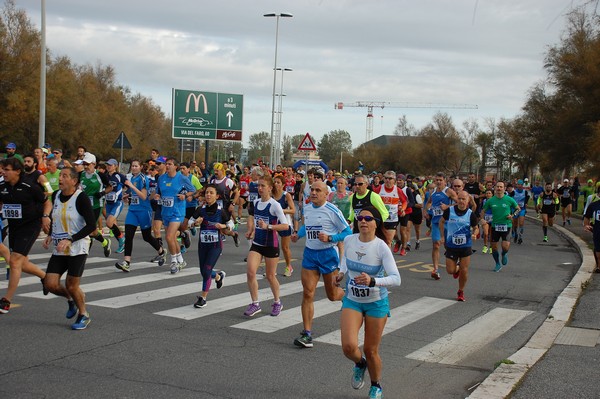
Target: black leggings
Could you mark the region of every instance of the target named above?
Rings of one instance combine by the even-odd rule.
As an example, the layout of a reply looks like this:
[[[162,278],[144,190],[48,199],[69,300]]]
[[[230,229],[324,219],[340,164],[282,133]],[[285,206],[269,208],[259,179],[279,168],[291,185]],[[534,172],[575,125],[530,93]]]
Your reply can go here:
[[[125,227],[125,247],[124,256],[131,256],[132,251],[133,247],[133,239],[138,226],[134,225],[126,224]],[[141,230],[143,239],[147,242],[157,251],[161,248],[161,246],[156,238],[152,235],[151,231],[151,227]]]

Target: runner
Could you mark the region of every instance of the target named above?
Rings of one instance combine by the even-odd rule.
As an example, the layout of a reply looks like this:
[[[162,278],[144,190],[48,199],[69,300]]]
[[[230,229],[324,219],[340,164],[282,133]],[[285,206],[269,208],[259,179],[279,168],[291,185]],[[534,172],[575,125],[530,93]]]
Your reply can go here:
[[[199,267],[202,278],[202,290],[194,306],[196,308],[202,308],[206,306],[206,301],[208,293],[210,289],[212,278],[215,279],[217,289],[221,288],[226,273],[223,271],[216,272],[214,268],[222,252],[223,245],[220,235],[220,230],[227,229],[230,222],[229,214],[222,207],[217,204],[217,190],[216,186],[209,184],[204,191],[205,203],[196,209],[188,222],[189,226],[200,226],[198,246]]]
[[[476,212],[469,208],[469,202],[473,199],[468,192],[462,191],[457,194],[457,204],[446,209],[440,219],[439,224],[440,233],[442,237],[441,242],[445,245],[446,269],[447,273],[453,275],[454,278],[459,280],[459,288],[457,294],[457,301],[465,302],[464,291],[468,278],[469,268],[472,251],[472,240],[476,238],[479,230],[478,224],[478,220]],[[471,228],[473,228],[473,234],[471,234]]]
[[[513,229],[515,234],[514,238],[514,242],[520,245],[523,241],[524,223],[526,213],[526,209],[529,198],[529,193],[525,189],[523,180],[518,179],[517,186],[515,190],[512,191],[511,195],[515,200],[521,209],[521,210],[517,216],[513,218]]]
[[[11,302],[19,283],[22,272],[35,275],[41,279],[43,284],[46,273],[29,261],[28,254],[36,240],[41,230],[48,234],[50,226],[50,213],[53,206],[37,184],[31,185],[24,183],[22,178],[23,170],[23,163],[14,157],[3,160],[4,170],[4,181],[0,183],[0,201],[4,218],[8,220],[9,232],[9,246],[11,253],[9,262],[10,268],[10,273],[7,291],[4,297],[0,299],[0,313],[4,314],[9,312]],[[44,294],[48,294],[45,287]]]
[[[490,208],[483,214],[483,218],[481,219],[483,231],[483,246],[482,253],[487,254],[489,248],[489,253],[492,254],[491,247],[491,232],[492,212]],[[494,195],[493,190],[489,189],[485,191],[485,196],[483,199],[481,207],[483,207],[488,200]]]
[[[242,210],[247,208],[248,204],[248,200],[249,192],[248,193],[249,184],[252,179],[250,175],[250,170],[248,166],[244,166],[243,170],[243,174],[239,177],[240,194],[237,206],[237,217],[236,221],[238,224],[241,220],[242,214]]]
[[[166,169],[166,173],[159,177],[155,199],[160,200],[162,221],[166,228],[166,240],[171,258],[170,269],[171,274],[176,274],[187,265],[182,256],[179,245],[177,241],[177,235],[179,228],[185,217],[185,203],[187,198],[192,196],[195,191],[194,187],[189,180],[177,171],[177,161],[173,158],[168,158],[165,163]]]
[[[352,209],[351,200],[351,192],[347,188],[347,180],[342,177],[338,177],[336,181],[336,190],[331,192],[328,197],[328,201],[335,205],[342,213],[345,219],[349,220]]]
[[[252,302],[248,306],[243,315],[251,317],[262,311],[258,297],[258,282],[256,276],[258,268],[263,257],[266,268],[266,277],[269,283],[274,299],[272,306],[271,316],[278,316],[283,308],[279,293],[279,283],[276,276],[276,269],[279,256],[279,242],[277,232],[288,230],[289,226],[280,204],[272,198],[273,180],[270,176],[266,175],[259,178],[258,189],[260,197],[251,204],[248,209],[248,227],[246,238],[254,237],[251,248],[247,257],[247,282]]]
[[[125,221],[125,233],[124,260],[120,261],[115,264],[116,268],[125,272],[130,272],[131,257],[133,246],[133,242],[137,228],[140,227],[143,239],[155,249],[160,257],[157,264],[161,266],[165,263],[166,252],[159,244],[157,239],[152,236],[152,210],[148,195],[149,179],[141,173],[141,162],[137,159],[131,160],[131,167],[132,177],[124,182],[128,190],[125,195],[129,201],[129,207]]]
[[[153,177],[149,182],[149,193],[151,201],[151,205],[153,212],[152,229],[153,235],[157,240],[160,246],[164,248],[161,231],[163,226],[162,215],[162,208],[161,201],[155,199],[158,188],[158,182],[160,177],[166,173],[166,166],[165,164],[167,160],[165,156],[159,156],[154,161],[156,170],[151,170]],[[161,260],[161,255],[157,255],[150,261],[156,263]]]
[[[85,153],[83,159],[79,159],[74,162],[74,168],[83,167],[80,177],[80,184],[85,195],[89,198],[96,222],[99,220],[104,204],[104,198],[105,192],[104,188],[108,185],[108,181],[103,179],[96,171],[96,157],[90,153]],[[90,237],[101,243],[105,257],[109,257],[111,253],[111,241],[103,237],[102,230],[98,228],[90,234]]]
[[[215,163],[214,168],[215,176],[210,180],[210,184],[214,184],[217,189],[218,196],[217,203],[228,212],[231,218],[233,218],[234,205],[232,205],[238,201],[239,191],[236,186],[234,181],[230,178],[226,176],[225,166],[221,163]],[[237,231],[229,230],[223,230],[221,234],[233,237],[235,246],[238,247],[239,243],[238,235]]]
[[[367,178],[363,174],[359,174],[354,177],[354,183],[356,187],[356,192],[351,195],[352,210],[349,220],[352,224],[354,233],[358,233],[358,223],[355,219],[355,216],[359,214],[361,209],[370,205],[376,208],[381,213],[383,220],[387,220],[389,216],[389,212],[386,208],[380,195],[369,190]]]
[[[108,181],[109,185],[107,186],[105,200],[106,198],[106,226],[111,230],[119,245],[116,253],[123,253],[125,248],[125,239],[124,235],[119,228],[117,220],[123,208],[123,192],[127,178],[127,177],[118,171],[119,162],[111,158],[106,163],[108,174]]]
[[[379,347],[387,319],[390,315],[390,311],[387,286],[400,286],[401,280],[393,255],[389,247],[391,243],[383,229],[382,217],[375,207],[364,207],[357,217],[360,233],[347,236],[344,240],[345,253],[342,259],[340,271],[336,278],[337,285],[347,276],[346,283],[346,294],[343,298],[341,320],[341,342],[344,355],[355,363],[353,370],[351,384],[352,388],[359,389],[364,386],[364,374],[368,368],[371,381],[370,398],[382,398],[381,375],[382,363],[379,354]],[[364,336],[363,355],[359,346],[359,331],[364,322]]]
[[[510,245],[510,241],[509,236],[512,225],[512,220],[514,216],[519,214],[520,208],[515,200],[508,195],[506,195],[504,182],[498,181],[495,187],[495,195],[487,201],[482,210],[483,214],[490,208],[492,212],[491,233],[491,240],[492,254],[496,265],[494,271],[499,272],[508,262],[508,253]],[[501,262],[498,252],[498,242],[502,240],[502,255]]]
[[[426,208],[428,211],[426,217],[431,220],[432,256],[433,270],[431,273],[431,277],[436,280],[440,280],[441,277],[438,271],[439,265],[439,255],[441,235],[439,228],[439,221],[442,216],[445,209],[450,205],[451,201],[456,201],[457,197],[456,192],[446,186],[446,179],[443,173],[438,172],[435,177],[434,181],[436,186],[434,190],[429,197]]]
[[[573,188],[569,184],[569,179],[565,178],[562,185],[557,188],[556,190],[560,197],[560,204],[562,208],[562,213],[563,227],[567,223],[571,226],[571,220],[572,204],[574,196]]]
[[[96,223],[91,203],[85,194],[78,188],[80,175],[73,167],[64,167],[60,173],[59,191],[54,192],[52,196],[52,222],[50,232],[44,241],[43,246],[47,250],[52,242],[54,249],[48,263],[44,285],[48,291],[67,299],[68,307],[66,318],[70,319],[78,315],[75,322],[70,326],[74,330],[82,330],[88,327],[91,320],[85,304],[85,295],[80,287],[80,282],[88,255],[91,240],[89,235],[96,230]],[[60,278],[67,271],[65,285],[61,285]]]
[[[285,178],[281,175],[277,175],[273,180],[274,184],[273,191],[273,197],[281,206],[289,226],[288,230],[279,232],[279,236],[281,237],[281,249],[283,252],[286,265],[284,272],[284,277],[291,277],[294,269],[291,263],[291,250],[290,248],[291,236],[293,229],[293,223],[292,219],[295,213],[295,208],[292,195],[288,192],[284,191],[285,183]]]
[[[203,187],[196,176],[191,174],[190,163],[184,162],[179,165],[179,172],[184,176],[189,179],[191,184],[195,187],[195,193],[187,198],[185,206],[186,209],[184,221],[180,226],[179,236],[183,244],[180,248],[182,253],[185,253],[191,245],[190,233],[188,233],[188,221],[194,212],[199,203],[198,199],[201,193]],[[194,232],[195,228],[190,231]]]
[[[392,248],[392,244],[399,222],[399,218],[405,216],[405,212],[408,203],[407,198],[402,189],[396,185],[396,172],[389,170],[384,173],[384,184],[377,189],[380,191],[374,191],[379,194],[389,214],[388,218],[383,222],[384,230],[386,237],[385,241],[390,243],[390,249]],[[406,255],[405,247],[403,247],[400,255]]]
[[[302,307],[303,330],[300,336],[294,340],[294,344],[302,348],[313,348],[312,335],[312,325],[314,314],[314,299],[315,291],[321,275],[323,275],[325,290],[329,301],[340,301],[343,297],[345,292],[336,285],[337,268],[339,263],[339,256],[334,245],[338,242],[343,241],[346,236],[351,234],[351,229],[340,210],[326,201],[328,194],[327,186],[323,181],[313,183],[311,187],[311,203],[304,206],[303,214],[303,223],[299,231],[292,235],[292,241],[297,242],[298,238],[307,237],[303,255],[301,276],[303,289]]]
[[[410,241],[410,225],[409,227],[410,217],[415,201],[412,188],[409,188],[406,184],[406,177],[403,175],[399,175],[397,182],[397,186],[402,192],[406,198],[407,204],[403,213],[398,215],[398,221],[397,234],[400,239],[394,247],[394,252],[399,252],[400,256],[405,256],[411,248]]]
[[[559,202],[559,198],[557,193],[552,190],[552,184],[548,182],[545,184],[544,191],[538,198],[536,206],[537,212],[542,215],[543,229],[543,242],[548,242],[548,226],[553,227],[554,218],[556,213],[556,206]]]

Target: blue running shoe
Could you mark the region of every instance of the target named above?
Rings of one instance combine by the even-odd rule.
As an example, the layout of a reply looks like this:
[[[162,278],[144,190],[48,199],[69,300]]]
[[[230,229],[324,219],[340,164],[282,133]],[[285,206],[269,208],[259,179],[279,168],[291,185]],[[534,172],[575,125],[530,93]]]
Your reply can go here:
[[[123,253],[125,248],[125,239],[124,237],[120,237],[119,239],[118,237],[118,243],[119,245],[117,251],[116,249],[116,253]]]
[[[81,330],[86,329],[89,324],[91,321],[90,316],[89,318],[89,313],[84,314],[86,315],[79,315],[75,323],[70,326],[74,330]]]
[[[507,265],[508,261],[508,257],[507,253],[503,253],[505,254],[502,254],[502,265]]]
[[[359,367],[355,365],[353,369],[353,373],[352,378],[351,385],[353,389],[361,389],[364,385],[364,377],[366,369],[367,369],[366,364],[366,359],[364,365],[366,366],[363,367]]]
[[[369,393],[369,399],[379,399],[383,398],[382,389],[379,387],[375,386],[371,386]]]
[[[494,269],[494,272],[498,272],[502,269],[502,265],[500,263],[496,263],[496,265]]]
[[[73,300],[68,300],[68,309],[66,313],[66,318],[69,319],[73,318],[76,314],[77,314],[78,310]]]

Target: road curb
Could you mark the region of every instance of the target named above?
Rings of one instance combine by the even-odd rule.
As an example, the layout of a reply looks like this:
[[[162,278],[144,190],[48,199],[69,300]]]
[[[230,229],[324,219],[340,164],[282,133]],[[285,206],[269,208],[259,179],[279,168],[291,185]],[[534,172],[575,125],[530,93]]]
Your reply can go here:
[[[547,318],[524,346],[508,358],[513,364],[502,364],[493,371],[467,398],[472,399],[503,399],[509,396],[513,390],[525,376],[528,372],[546,353],[552,346],[558,335],[568,322],[583,291],[582,286],[589,281],[595,268],[595,259],[592,251],[580,237],[560,226],[555,225],[554,229],[574,245],[582,258],[582,262],[577,272],[569,283],[557,298]],[[537,218],[528,217],[529,220],[540,222]]]

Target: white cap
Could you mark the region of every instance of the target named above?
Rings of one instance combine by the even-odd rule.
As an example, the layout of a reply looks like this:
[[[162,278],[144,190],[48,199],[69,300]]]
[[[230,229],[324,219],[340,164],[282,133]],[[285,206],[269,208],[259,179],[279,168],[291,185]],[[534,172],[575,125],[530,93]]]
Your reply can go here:
[[[96,163],[96,156],[88,152],[85,152],[84,156],[82,160],[78,160],[73,163],[78,165],[84,163]]]
[[[568,183],[569,181],[568,177],[567,179],[566,177],[563,182],[564,182]]]

